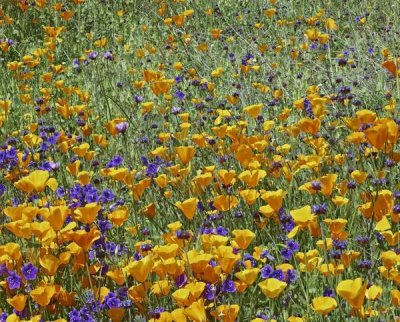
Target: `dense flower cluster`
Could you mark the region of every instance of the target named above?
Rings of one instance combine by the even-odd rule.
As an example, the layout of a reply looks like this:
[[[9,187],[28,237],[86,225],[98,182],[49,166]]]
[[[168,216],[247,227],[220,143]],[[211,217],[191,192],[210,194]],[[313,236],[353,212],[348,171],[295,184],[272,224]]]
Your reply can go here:
[[[225,321],[342,321],[349,317],[387,321],[400,320],[400,257],[399,112],[396,104],[400,97],[400,78],[396,24],[386,10],[366,0],[349,11],[346,3],[318,8],[296,1],[205,1],[201,0],[105,1],[4,0],[0,5],[0,96],[0,321],[115,321]]]

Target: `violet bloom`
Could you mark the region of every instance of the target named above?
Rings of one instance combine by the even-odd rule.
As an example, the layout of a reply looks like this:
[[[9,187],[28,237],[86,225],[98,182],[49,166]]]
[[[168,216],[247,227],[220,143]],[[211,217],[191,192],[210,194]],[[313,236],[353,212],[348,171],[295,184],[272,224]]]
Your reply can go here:
[[[94,60],[97,58],[98,54],[98,52],[96,51],[94,51],[90,53],[89,52],[88,57],[89,59]]]
[[[264,279],[266,279],[271,277],[273,272],[273,268],[269,265],[264,266],[261,270],[261,277]]]
[[[291,259],[292,255],[292,251],[288,248],[285,248],[281,250],[281,256],[286,260],[287,260]]]
[[[80,68],[80,63],[78,59],[73,59],[72,66],[73,64],[73,68],[77,69]]]
[[[126,132],[128,127],[128,123],[126,122],[121,122],[115,125],[115,129],[116,129],[118,133],[124,133]]]
[[[6,279],[9,286],[10,290],[19,289],[21,285],[21,280],[20,276],[13,271],[12,271],[8,277]]]
[[[29,262],[22,267],[21,271],[23,275],[26,280],[35,280],[38,272],[38,268],[36,268],[33,264]]]
[[[312,181],[311,184],[312,189],[316,191],[318,191],[322,189],[322,186],[320,182],[316,181]]]
[[[286,281],[289,285],[290,284],[294,282],[298,279],[298,275],[296,270],[292,269],[289,269],[286,273]]]
[[[213,301],[215,297],[217,290],[215,286],[215,285],[210,284],[206,284],[203,294],[203,297],[208,300],[211,301]]]
[[[117,167],[121,165],[124,161],[124,159],[119,155],[117,155],[113,157],[110,162],[109,161],[106,165],[107,168],[113,167]]]
[[[236,292],[236,288],[235,283],[231,280],[228,279],[224,281],[221,287],[221,292],[224,293],[232,293]]]
[[[180,275],[175,278],[175,285],[180,288],[185,286],[187,283],[188,279],[185,273],[184,273]]]
[[[178,100],[183,100],[185,97],[186,96],[185,93],[179,90],[177,90],[174,95]]]
[[[152,163],[148,164],[146,171],[146,176],[150,177],[154,177],[156,176],[159,169],[158,165],[155,163]]]
[[[279,270],[275,270],[272,274],[271,277],[279,280],[282,281],[285,279],[285,276],[282,270],[281,269],[277,269]]]
[[[312,212],[318,215],[323,215],[327,213],[327,206],[324,202],[323,204],[312,205]]]
[[[288,248],[293,252],[298,252],[299,248],[299,244],[295,241],[293,240],[289,240],[287,243]]]
[[[138,95],[136,95],[135,94],[134,99],[136,103],[140,103],[144,100],[142,96]]]
[[[181,112],[181,108],[176,106],[173,106],[170,111],[171,111],[172,114],[176,115],[180,113]]]
[[[228,234],[228,232],[224,227],[220,226],[218,228],[217,227],[215,231],[216,233],[217,234],[223,236],[227,236]]]
[[[323,292],[323,296],[328,297],[334,297],[334,290],[329,288],[325,288]]]
[[[6,191],[6,189],[5,185],[1,184],[0,185],[0,198]]]
[[[159,319],[161,315],[161,313],[165,311],[166,310],[162,307],[157,307],[152,311],[150,312],[150,316],[154,319]]]
[[[8,270],[5,263],[1,263],[0,266],[0,276],[6,275],[8,274]]]
[[[107,60],[112,61],[113,59],[113,55],[111,51],[107,51],[103,53],[103,57]]]

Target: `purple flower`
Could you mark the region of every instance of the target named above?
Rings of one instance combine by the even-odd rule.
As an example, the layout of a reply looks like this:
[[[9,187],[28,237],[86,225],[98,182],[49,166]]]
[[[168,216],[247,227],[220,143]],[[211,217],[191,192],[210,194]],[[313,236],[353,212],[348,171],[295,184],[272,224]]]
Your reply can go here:
[[[98,225],[102,234],[104,234],[106,231],[111,229],[112,227],[112,225],[110,221],[106,220],[99,220],[98,223]]]
[[[321,183],[317,181],[312,181],[311,184],[312,189],[317,191],[322,189]]]
[[[142,227],[141,233],[145,236],[151,235],[150,234],[150,230],[148,228],[144,227],[143,229]]]
[[[334,290],[329,288],[325,288],[323,292],[323,296],[328,297],[334,297]]]
[[[177,90],[174,95],[178,100],[183,100],[185,97],[186,96],[185,93],[179,90]]]
[[[113,56],[111,51],[105,51],[103,54],[103,56],[105,59],[110,61],[113,60]]]
[[[21,284],[21,280],[20,276],[13,271],[12,270],[10,274],[6,279],[9,286],[10,290],[12,290],[20,288]]]
[[[81,66],[80,65],[79,59],[73,59],[72,66],[73,64],[73,68],[77,69]]]
[[[372,267],[373,263],[371,260],[360,260],[357,262],[357,266],[361,269],[370,269]]]
[[[38,272],[38,268],[36,268],[33,264],[29,262],[22,267],[21,271],[23,275],[26,280],[35,280]]]
[[[395,161],[391,159],[387,159],[385,162],[385,165],[388,167],[393,167],[396,163]]]
[[[216,234],[223,236],[227,236],[228,234],[228,232],[224,227],[220,226],[217,228],[216,229]]]
[[[9,271],[8,270],[5,263],[1,263],[0,266],[0,276],[7,275]]]
[[[119,155],[117,155],[113,157],[110,162],[109,161],[106,165],[107,168],[113,167],[117,167],[121,165],[124,161],[124,159]]]
[[[293,269],[289,269],[286,273],[287,281],[288,284],[290,284],[296,281],[298,277],[297,271]]]
[[[215,297],[216,293],[217,290],[215,286],[211,284],[206,284],[203,294],[203,297],[208,300],[211,301],[213,301]]]
[[[326,214],[327,210],[327,206],[324,202],[323,204],[316,205],[312,205],[312,212],[318,215],[321,215]]]
[[[150,316],[154,319],[159,319],[161,315],[160,314],[166,310],[162,307],[157,307],[152,311],[150,312]]]
[[[236,292],[236,290],[235,283],[231,280],[228,279],[224,281],[221,287],[221,292],[226,293],[232,293]]]
[[[261,277],[264,279],[266,279],[271,277],[273,272],[273,268],[269,265],[264,266],[261,270]]]
[[[184,273],[180,275],[175,278],[175,285],[180,288],[185,286],[187,283],[188,279],[185,273]]]
[[[80,312],[75,308],[71,311],[70,311],[68,315],[69,315],[70,321],[74,321],[73,322],[77,321],[81,321],[81,319]]]
[[[287,260],[291,259],[292,255],[292,251],[288,248],[285,248],[281,250],[281,256],[286,260]]]
[[[180,107],[174,106],[173,106],[170,111],[171,111],[171,113],[175,115],[179,114],[181,110]]]
[[[355,181],[351,180],[349,182],[348,180],[347,187],[349,189],[355,189],[357,185]]]
[[[359,235],[355,237],[356,242],[360,244],[361,246],[368,245],[369,241],[370,243],[370,238],[367,236],[361,236]]]
[[[88,58],[91,60],[95,60],[97,58],[98,54],[98,52],[96,51],[94,51],[88,54]]]
[[[345,250],[347,247],[347,242],[345,241],[337,240],[333,240],[332,245],[334,249],[343,250]]]
[[[278,269],[279,270],[275,270],[272,274],[271,277],[279,280],[282,281],[285,279],[285,276],[282,270]]]
[[[153,247],[154,246],[150,243],[142,243],[140,247],[142,251],[147,252],[147,251],[151,251],[151,250]]]
[[[146,171],[146,176],[150,177],[154,177],[156,176],[159,169],[159,166],[155,163],[152,163],[148,164]]]
[[[115,129],[116,129],[118,133],[124,133],[126,132],[128,127],[128,123],[126,122],[120,122],[115,125]]]
[[[299,249],[299,244],[294,240],[289,240],[287,243],[287,247],[293,252],[297,252]]]
[[[100,197],[101,199],[101,201],[106,202],[110,202],[114,200],[115,198],[115,196],[112,190],[108,189],[104,189],[106,190],[103,190]]]
[[[264,259],[265,258],[269,260],[270,261],[275,261],[275,259],[268,250],[263,250],[260,256],[261,259]]]
[[[0,198],[6,191],[6,189],[5,185],[1,184],[0,185]]]
[[[191,236],[190,232],[183,230],[179,229],[181,230],[177,230],[175,234],[178,239],[180,239],[187,240],[191,238]]]
[[[140,103],[145,99],[143,97],[139,95],[135,95],[134,98],[134,99],[136,103]]]
[[[110,308],[116,308],[120,307],[121,301],[117,298],[115,293],[114,292],[110,292],[105,296],[104,300],[105,304]]]

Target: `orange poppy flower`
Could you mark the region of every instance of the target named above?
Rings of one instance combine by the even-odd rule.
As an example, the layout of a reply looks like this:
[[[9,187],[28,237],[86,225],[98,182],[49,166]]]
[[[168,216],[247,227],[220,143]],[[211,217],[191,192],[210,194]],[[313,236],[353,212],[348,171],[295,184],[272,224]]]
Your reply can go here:
[[[108,310],[107,309],[107,314],[110,318],[112,322],[122,322],[124,319],[125,313],[125,309],[123,308],[112,308]]]
[[[176,201],[175,206],[179,208],[185,216],[187,218],[190,220],[192,220],[196,211],[197,207],[198,199],[196,198],[190,198],[182,202],[177,202]]]
[[[128,219],[129,214],[128,209],[124,207],[125,208],[119,208],[108,214],[108,218],[115,226],[119,227],[123,225]]]
[[[242,181],[246,183],[249,187],[253,188],[257,186],[260,180],[261,180],[266,177],[266,171],[264,170],[255,170],[251,171],[247,170],[239,174],[238,178]]]
[[[258,276],[258,274],[260,270],[259,268],[249,268],[236,273],[235,272],[235,277],[236,277],[247,285],[251,285],[254,283]]]
[[[301,227],[306,227],[310,222],[314,220],[314,216],[311,211],[311,206],[308,205],[301,208],[290,211],[290,214],[295,222],[295,223]]]
[[[146,256],[141,259],[141,260],[130,263],[129,265],[125,267],[125,270],[136,280],[142,283],[144,283],[146,280],[153,267],[154,262],[151,256]]]
[[[362,307],[364,300],[367,288],[368,281],[363,283],[361,278],[357,278],[353,280],[344,280],[339,283],[336,288],[337,294],[346,300],[353,308],[358,309]]]
[[[251,205],[255,203],[260,195],[260,193],[255,189],[247,189],[240,191],[240,196],[245,200],[248,205]]]
[[[328,297],[317,297],[312,300],[312,304],[311,306],[313,310],[319,314],[323,315],[327,315],[337,307],[337,302],[334,298]]]
[[[37,302],[40,306],[44,307],[48,305],[56,291],[55,286],[53,285],[47,285],[45,286],[40,286],[34,289],[30,292],[30,295],[36,303]]]
[[[248,229],[241,230],[235,229],[237,230],[233,230],[232,233],[234,237],[233,241],[235,242],[240,249],[247,249],[247,248],[256,236],[252,231]]]
[[[287,286],[287,283],[286,283],[274,278],[268,278],[258,284],[258,285],[261,289],[261,290],[264,294],[265,295],[270,298],[273,299],[279,296]]]
[[[217,210],[222,211],[227,211],[234,208],[238,205],[239,201],[238,201],[237,197],[229,195],[220,195],[216,197],[215,197],[213,201],[213,205]]]
[[[86,230],[79,230],[71,232],[70,234],[75,243],[86,251],[89,250],[93,243],[100,238],[101,234],[100,231],[95,228],[91,228],[89,232],[86,232]]]
[[[222,304],[224,305],[219,305],[216,309],[216,310],[211,313],[213,317],[217,318],[219,321],[228,322],[235,322],[240,309],[239,305],[235,304],[228,305]]]
[[[26,301],[28,297],[27,295],[22,294],[18,294],[10,298],[7,299],[7,303],[11,305],[14,309],[20,312],[22,312],[25,307]]]
[[[49,172],[48,172],[44,170],[36,170],[32,172],[27,176],[22,178],[18,181],[15,184],[16,187],[21,190],[27,193],[38,192],[38,193],[43,192],[47,185],[47,184],[49,177]]]
[[[245,112],[254,119],[261,113],[261,108],[262,110],[263,105],[261,102],[260,104],[256,104],[244,107],[243,110]]]
[[[193,158],[195,153],[195,149],[194,146],[179,146],[181,147],[176,147],[175,150],[181,162],[185,165],[189,163],[192,159]]]
[[[264,193],[262,193],[261,198],[268,203],[271,208],[275,211],[277,211],[282,207],[283,199],[286,193],[281,189],[274,191],[267,191]]]
[[[185,309],[184,310],[184,314],[189,318],[196,322],[203,322],[207,320],[206,316],[206,312],[203,299],[193,302],[190,306]]]
[[[99,211],[100,211],[101,205],[95,202],[91,203],[87,203],[84,207],[78,207],[74,212],[75,217],[80,221],[85,224],[90,224],[94,222]]]

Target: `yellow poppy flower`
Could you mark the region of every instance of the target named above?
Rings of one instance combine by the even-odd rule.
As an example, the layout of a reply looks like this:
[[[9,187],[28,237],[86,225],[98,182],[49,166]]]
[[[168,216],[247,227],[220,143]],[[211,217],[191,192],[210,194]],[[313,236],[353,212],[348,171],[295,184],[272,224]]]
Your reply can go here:
[[[311,306],[313,310],[319,314],[323,315],[327,315],[337,307],[337,303],[335,299],[330,297],[317,297],[312,300],[312,304]]]
[[[286,283],[274,278],[268,278],[258,284],[264,294],[265,295],[270,298],[273,299],[279,296],[287,286],[287,283]]]

